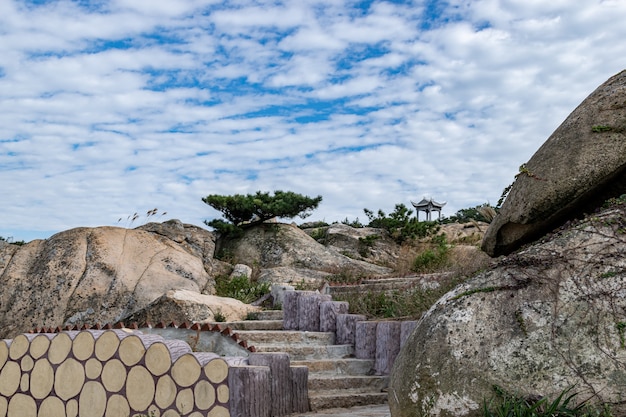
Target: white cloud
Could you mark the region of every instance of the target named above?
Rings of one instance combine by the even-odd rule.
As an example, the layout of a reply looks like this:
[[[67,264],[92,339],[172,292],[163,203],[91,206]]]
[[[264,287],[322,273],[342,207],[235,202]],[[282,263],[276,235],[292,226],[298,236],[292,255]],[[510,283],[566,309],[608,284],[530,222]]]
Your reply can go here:
[[[364,220],[363,207],[391,211],[394,205],[427,196],[448,202],[446,214],[488,201],[495,203],[518,169],[583,98],[604,80],[624,68],[626,3],[618,1],[540,1],[494,0],[437,2],[437,15],[424,3],[374,1],[367,10],[350,1],[140,1],[103,1],[88,9],[75,2],[64,0],[35,5],[13,0],[0,3],[0,185],[12,203],[5,206],[0,236],[30,237],[72,227],[116,224],[118,218],[157,207],[168,215],[196,225],[216,213],[201,202],[202,196],[284,189],[325,197],[314,217],[330,221],[358,217]]]

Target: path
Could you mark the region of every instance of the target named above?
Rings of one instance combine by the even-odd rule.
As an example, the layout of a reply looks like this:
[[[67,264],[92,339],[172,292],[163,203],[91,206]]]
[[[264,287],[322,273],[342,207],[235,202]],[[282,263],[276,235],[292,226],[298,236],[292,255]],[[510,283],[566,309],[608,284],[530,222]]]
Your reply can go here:
[[[317,412],[310,412],[292,415],[292,417],[366,417],[392,417],[388,405],[373,405],[371,406],[364,406],[348,408],[341,408],[321,410]]]

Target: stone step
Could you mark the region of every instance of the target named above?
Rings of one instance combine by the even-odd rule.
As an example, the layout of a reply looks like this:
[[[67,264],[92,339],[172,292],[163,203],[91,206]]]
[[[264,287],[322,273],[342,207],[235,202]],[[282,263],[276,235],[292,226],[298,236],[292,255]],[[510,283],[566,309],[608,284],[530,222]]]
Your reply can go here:
[[[332,375],[320,373],[309,374],[308,385],[309,392],[340,390],[346,390],[350,389],[355,390],[359,389],[363,392],[380,392],[388,386],[389,376],[363,375]]]
[[[338,374],[343,375],[369,375],[373,373],[374,365],[374,360],[367,359],[345,358],[339,359],[325,359],[303,360],[292,360],[291,363],[294,366],[308,366],[310,375],[317,373],[324,373],[332,375]]]
[[[328,287],[327,292],[332,295],[334,294],[355,293],[355,292],[364,293],[370,291],[377,292],[399,290],[416,287],[421,285],[421,281],[416,280],[395,281],[386,282],[364,283],[356,285],[337,285]]]
[[[243,321],[219,322],[212,322],[209,324],[213,325],[217,324],[223,327],[229,327],[233,330],[283,330],[283,320],[245,320]]]
[[[282,344],[253,344],[257,352],[284,352],[289,354],[291,361],[296,361],[316,359],[340,359],[349,357],[354,354],[354,347],[351,345],[306,345],[298,344],[294,345]]]
[[[240,340],[244,340],[258,352],[284,352],[289,354],[292,366],[307,366],[309,370],[309,399],[312,411],[334,408],[346,408],[360,406],[386,404],[388,394],[381,392],[387,388],[389,377],[373,375],[374,360],[354,359],[354,345],[334,345],[335,337],[333,333],[318,332],[288,331],[283,330],[282,311],[262,311],[256,320],[219,323],[221,327],[230,327]],[[367,285],[380,286],[381,284],[375,282]],[[359,286],[351,286],[351,290],[358,290]]]
[[[326,391],[320,392],[309,392],[309,402],[312,411],[316,411],[331,408],[346,408],[358,406],[379,404],[383,404],[387,403],[387,392],[376,392],[364,393],[357,390],[343,390],[339,392],[335,390],[330,392]]]
[[[236,330],[234,331],[240,338],[247,341],[249,345],[266,344],[277,344],[284,343],[290,345],[298,344],[309,345],[330,345],[334,344],[335,338],[335,334],[331,332],[311,332],[295,331],[273,330]]]
[[[384,284],[397,285],[399,286],[407,284],[418,284],[424,281],[423,277],[412,276],[410,277],[393,278],[373,279],[365,279],[361,281],[360,285],[371,285]]]
[[[255,313],[251,313],[256,317],[256,320],[262,320],[260,321],[267,320],[283,320],[283,311],[281,310],[263,310]]]
[[[344,285],[330,286],[326,288],[326,294],[338,294],[373,291],[376,292],[400,290],[421,286],[424,288],[430,288],[437,287],[440,281],[450,275],[450,273],[440,273],[436,274],[426,274],[403,277],[394,277],[370,279],[363,279],[360,284],[350,285]]]
[[[453,274],[449,272],[443,272],[441,273],[422,274],[399,277],[370,278],[364,279],[360,282],[363,284],[388,283],[393,282],[397,282],[402,283],[419,281],[417,282],[430,282],[439,280],[448,277]]]

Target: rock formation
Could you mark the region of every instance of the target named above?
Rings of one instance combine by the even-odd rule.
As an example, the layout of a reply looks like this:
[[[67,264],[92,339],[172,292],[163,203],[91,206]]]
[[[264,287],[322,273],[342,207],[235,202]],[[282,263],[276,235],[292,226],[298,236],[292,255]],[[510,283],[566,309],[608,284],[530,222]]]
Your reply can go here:
[[[6,338],[39,327],[51,327],[79,324],[112,323],[133,317],[140,321],[211,321],[218,310],[229,319],[243,318],[253,307],[238,304],[233,307],[231,300],[202,296],[215,294],[215,276],[254,274],[259,280],[269,282],[320,285],[328,275],[346,270],[367,275],[380,275],[390,272],[387,268],[345,256],[336,248],[325,247],[296,227],[275,223],[260,225],[247,230],[244,237],[228,244],[222,251],[228,251],[230,259],[242,263],[234,266],[215,258],[216,238],[213,232],[175,220],[162,223],[150,223],[131,230],[115,227],[77,228],[59,233],[45,240],[36,240],[22,246],[0,243],[0,338]]]
[[[188,290],[170,290],[162,296],[144,308],[125,319],[129,322],[146,323],[180,323],[187,322],[192,323],[215,322],[217,315],[221,315],[225,321],[233,321],[244,320],[248,314],[261,309],[235,299],[202,294]]]
[[[213,259],[214,237],[211,232],[175,221],[165,223],[131,230],[116,227],[78,228],[59,233],[46,240],[35,240],[23,246],[3,245],[0,250],[0,338],[6,338],[39,326],[56,326],[76,323],[115,322],[148,305],[171,289],[213,293],[214,281],[207,269],[219,263]],[[159,229],[162,233],[149,232],[150,229]]]
[[[553,399],[563,390],[573,386],[579,400],[612,404],[613,415],[625,415],[626,407],[626,259],[623,255],[626,244],[626,205],[621,203],[567,225],[541,242],[500,260],[493,268],[476,276],[444,296],[422,318],[395,362],[389,392],[389,402],[393,417],[423,416],[480,416],[483,400],[493,398],[493,388],[495,384],[510,393],[531,398],[546,396]]]
[[[544,235],[569,219],[576,218],[598,206],[609,197],[616,197],[626,192],[626,70],[612,77],[599,87],[576,108],[520,170],[501,209],[486,233],[483,243],[483,250],[492,256],[507,254],[523,245]]]
[[[346,254],[353,258],[373,263],[382,264],[393,265],[398,257],[399,245],[395,244],[386,234],[384,230],[370,227],[356,228],[343,224],[332,224],[326,228],[325,235],[324,244],[336,250],[341,253]]]
[[[372,275],[381,275],[391,272],[389,268],[354,259],[344,255],[333,248],[321,245],[299,228],[291,225],[276,223],[259,225],[247,230],[244,237],[226,243],[221,250],[223,254],[237,262],[245,263],[258,268],[261,276],[265,276],[268,281],[277,282],[270,277],[280,277],[280,282],[295,283],[317,276],[324,276],[319,272],[336,273],[348,269],[354,272]],[[284,278],[290,275],[291,279],[286,282]]]

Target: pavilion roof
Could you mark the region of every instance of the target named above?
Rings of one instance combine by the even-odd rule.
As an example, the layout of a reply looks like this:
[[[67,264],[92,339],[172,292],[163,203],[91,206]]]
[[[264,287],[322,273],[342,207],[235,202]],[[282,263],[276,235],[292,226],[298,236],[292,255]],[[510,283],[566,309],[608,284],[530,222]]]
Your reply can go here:
[[[440,203],[435,201],[431,198],[429,199],[423,198],[420,202],[416,203],[412,201],[411,202],[414,207],[418,209],[423,208],[432,207],[441,209],[444,205],[445,206],[446,202]]]

